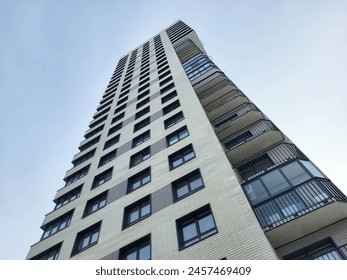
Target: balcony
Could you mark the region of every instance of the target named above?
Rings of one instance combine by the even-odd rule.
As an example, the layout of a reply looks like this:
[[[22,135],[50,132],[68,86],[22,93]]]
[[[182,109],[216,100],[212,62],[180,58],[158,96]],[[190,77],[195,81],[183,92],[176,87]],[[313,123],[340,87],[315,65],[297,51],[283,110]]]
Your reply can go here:
[[[232,165],[234,165],[242,161],[271,147],[284,140],[283,136],[279,129],[270,121],[266,120],[261,120],[227,138],[222,141],[227,156]]]
[[[253,209],[261,226],[266,233],[266,235],[271,243],[275,248],[302,237],[336,222],[346,217],[347,211],[347,198],[330,180],[322,178],[313,178],[301,184],[253,206]]]
[[[295,160],[295,159],[308,160],[306,156],[293,144],[283,142],[271,148],[256,156],[234,165],[233,167],[241,185],[265,173],[270,171],[279,166],[285,163]]]
[[[212,122],[223,115],[224,115],[230,111],[234,110],[237,107],[249,101],[248,99],[241,91],[234,89],[206,106],[205,109],[207,115],[210,121]]]
[[[340,246],[335,249],[332,249],[328,251],[324,250],[318,251],[320,252],[315,252],[315,254],[311,254],[306,256],[306,259],[313,260],[346,260],[347,258],[347,244],[343,244],[345,245]]]
[[[253,104],[249,103],[245,103],[245,104],[238,107],[234,110],[230,112],[215,120],[212,124],[214,126],[217,137],[221,140],[229,136],[259,120],[263,119],[264,117],[260,110]]]

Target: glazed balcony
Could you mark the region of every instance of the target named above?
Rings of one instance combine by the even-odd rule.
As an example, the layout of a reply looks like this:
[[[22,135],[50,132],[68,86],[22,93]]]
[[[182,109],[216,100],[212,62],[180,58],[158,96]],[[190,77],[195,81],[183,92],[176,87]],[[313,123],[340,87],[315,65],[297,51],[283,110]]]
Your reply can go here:
[[[284,140],[284,138],[281,132],[271,121],[265,120],[261,120],[227,138],[222,141],[227,156],[232,165],[234,165],[252,156],[270,148],[271,147]]]
[[[253,206],[253,209],[261,226],[266,233],[266,235],[271,243],[275,248],[304,236],[338,221],[346,217],[347,209],[347,198],[330,180],[322,178],[313,178],[297,186],[270,198]]]
[[[215,120],[212,124],[214,128],[218,138],[221,140],[254,123],[264,118],[263,114],[261,112],[254,104],[250,103],[246,103],[240,106],[226,114]]]
[[[233,110],[237,107],[249,101],[247,97],[240,91],[236,89],[234,89],[206,106],[205,109],[207,115],[210,121],[212,122],[223,115],[227,114],[228,112]]]
[[[239,163],[234,165],[233,167],[240,183],[243,184],[281,165],[287,162],[293,161],[294,159],[308,160],[306,156],[293,144],[283,142],[271,148],[258,155],[245,160]]]

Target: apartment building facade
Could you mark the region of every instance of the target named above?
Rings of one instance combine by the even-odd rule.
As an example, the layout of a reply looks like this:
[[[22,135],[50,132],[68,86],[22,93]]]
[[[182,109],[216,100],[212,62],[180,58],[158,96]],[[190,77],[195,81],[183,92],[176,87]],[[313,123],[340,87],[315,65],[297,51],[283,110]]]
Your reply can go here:
[[[27,259],[270,259],[345,259],[347,255],[347,198],[305,155],[218,67],[208,56],[195,31],[182,21],[178,21],[120,59],[79,147],[79,151],[72,159],[73,166],[64,177],[65,185],[56,192],[54,210],[46,215],[41,226],[43,233],[39,241],[30,248]]]

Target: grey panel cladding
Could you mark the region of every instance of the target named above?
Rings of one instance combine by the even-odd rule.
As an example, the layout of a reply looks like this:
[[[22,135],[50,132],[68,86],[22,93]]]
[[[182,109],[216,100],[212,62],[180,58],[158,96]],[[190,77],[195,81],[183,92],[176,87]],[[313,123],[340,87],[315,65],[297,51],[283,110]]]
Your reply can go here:
[[[173,204],[173,196],[171,186],[171,184],[170,184],[156,191],[151,195],[152,203],[152,214],[153,214],[159,211],[172,204]]]
[[[114,252],[113,252],[110,254],[100,259],[103,260],[118,260],[119,258],[119,250],[118,250]]]
[[[160,152],[165,149],[167,145],[166,142],[166,138],[164,138],[160,139],[160,140],[156,142],[151,145],[151,156],[152,156]]]
[[[125,180],[110,189],[109,188],[108,195],[107,204],[109,204],[117,200],[126,195],[127,189],[127,180]]]

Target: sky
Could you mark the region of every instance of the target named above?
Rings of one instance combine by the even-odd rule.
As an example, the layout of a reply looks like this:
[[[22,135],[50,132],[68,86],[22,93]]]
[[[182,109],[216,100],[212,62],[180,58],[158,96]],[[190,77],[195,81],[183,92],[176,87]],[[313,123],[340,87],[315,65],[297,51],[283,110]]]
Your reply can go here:
[[[64,185],[63,178],[66,171],[72,167],[71,160],[78,151],[78,147],[119,59],[154,35],[180,19],[196,30],[206,50],[216,64],[336,185],[347,194],[347,184],[343,174],[347,169],[346,123],[347,119],[347,1],[327,0],[240,1],[234,0],[197,1],[189,0],[162,1],[108,0],[59,0],[0,0],[0,84],[1,106],[0,115],[2,123],[0,142],[1,214],[2,223],[0,233],[0,259],[24,259],[31,245],[38,241],[42,233],[40,227],[45,214],[53,210],[53,199],[57,190]]]

